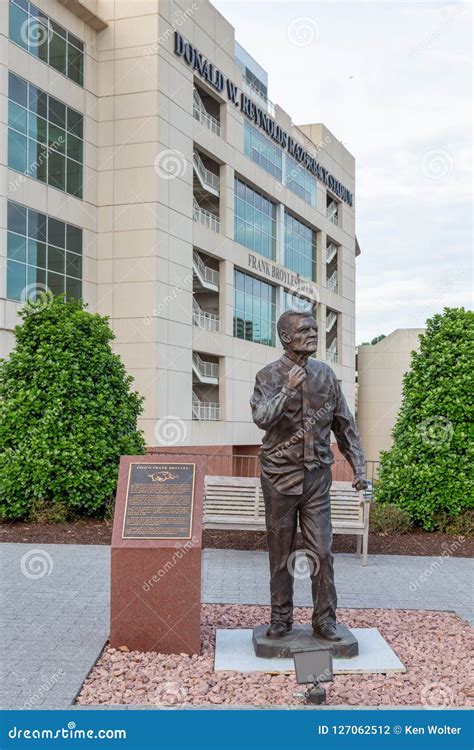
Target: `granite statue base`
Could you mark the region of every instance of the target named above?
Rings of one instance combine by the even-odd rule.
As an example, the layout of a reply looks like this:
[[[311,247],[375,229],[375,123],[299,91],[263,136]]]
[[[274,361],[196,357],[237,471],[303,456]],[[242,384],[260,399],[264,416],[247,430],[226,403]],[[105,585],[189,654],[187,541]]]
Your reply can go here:
[[[350,658],[358,655],[359,651],[357,639],[346,626],[338,624],[336,629],[342,641],[332,642],[313,636],[312,625],[304,625],[294,624],[291,632],[281,638],[273,639],[266,637],[267,623],[256,627],[253,631],[253,644],[256,656],[263,658],[287,658],[292,656],[295,651],[309,651],[317,649],[332,649],[333,657],[342,658]]]

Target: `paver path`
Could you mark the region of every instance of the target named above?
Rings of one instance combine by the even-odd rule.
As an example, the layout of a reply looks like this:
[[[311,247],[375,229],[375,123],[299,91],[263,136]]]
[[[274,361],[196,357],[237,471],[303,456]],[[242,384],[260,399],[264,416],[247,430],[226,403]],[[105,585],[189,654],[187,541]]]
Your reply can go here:
[[[71,705],[85,677],[96,660],[108,636],[109,600],[109,566],[110,552],[108,546],[64,545],[0,544],[0,706],[4,708],[65,708]],[[444,557],[371,556],[365,569],[353,555],[338,554],[335,563],[337,587],[340,607],[383,607],[452,610],[472,622],[472,565],[469,559]],[[267,552],[205,550],[203,554],[203,602],[269,604]],[[295,581],[295,605],[310,605],[309,580],[304,577]]]

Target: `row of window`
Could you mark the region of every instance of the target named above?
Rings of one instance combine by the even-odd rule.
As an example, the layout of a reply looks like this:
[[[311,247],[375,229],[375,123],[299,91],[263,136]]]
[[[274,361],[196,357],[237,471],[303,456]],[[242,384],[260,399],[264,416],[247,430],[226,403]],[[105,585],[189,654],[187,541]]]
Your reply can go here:
[[[234,229],[234,238],[236,242],[272,260],[276,259],[277,225],[277,208],[276,204],[237,178],[235,178]],[[316,280],[316,231],[299,220],[287,211],[285,211],[284,254],[284,265],[295,273],[312,280]]]
[[[17,75],[9,72],[8,155],[8,165],[11,169],[34,178],[77,197],[82,198],[83,186],[83,116],[78,112]]]
[[[269,346],[275,346],[276,314],[276,287],[240,270],[234,270],[234,336],[249,341]],[[315,315],[315,303],[285,290],[283,297],[285,310],[294,310],[300,312],[306,312]]]
[[[9,0],[9,36],[10,40],[76,83],[83,87],[84,77],[84,46],[83,42],[50,18],[42,11],[34,5],[26,0]]]
[[[17,301],[24,301],[28,298],[34,298],[39,292],[49,290],[54,294],[66,293],[66,297],[81,298],[82,264],[82,229],[43,214],[9,200],[7,212],[7,298]]]
[[[287,188],[296,194],[312,207],[316,207],[316,178],[290,156],[284,153],[275,143],[249,122],[244,120],[244,154],[273,176],[276,180],[285,184]]]

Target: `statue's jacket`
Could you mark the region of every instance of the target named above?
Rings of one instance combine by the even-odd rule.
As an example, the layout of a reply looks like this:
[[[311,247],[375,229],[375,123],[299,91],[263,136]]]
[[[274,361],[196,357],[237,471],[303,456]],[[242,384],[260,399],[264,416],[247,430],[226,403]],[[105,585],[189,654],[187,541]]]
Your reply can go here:
[[[296,390],[290,389],[287,385],[289,370],[296,364],[284,353],[280,359],[266,366],[257,373],[254,392],[250,401],[254,421],[259,428],[265,430],[260,455],[262,473],[270,480],[277,491],[283,494],[297,495],[303,493],[304,469],[328,468],[335,460],[330,444],[332,430],[340,450],[351,466],[356,476],[365,476],[365,460],[356,426],[334,372],[327,364],[310,357],[305,366],[306,378]]]

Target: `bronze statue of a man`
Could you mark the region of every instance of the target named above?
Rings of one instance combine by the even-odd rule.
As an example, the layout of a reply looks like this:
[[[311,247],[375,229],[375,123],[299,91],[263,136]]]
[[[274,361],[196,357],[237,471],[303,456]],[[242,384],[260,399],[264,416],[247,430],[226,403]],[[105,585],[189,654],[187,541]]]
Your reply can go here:
[[[254,422],[265,431],[260,455],[262,472],[261,481],[265,504],[271,580],[271,622],[266,634],[271,638],[283,637],[293,626],[293,572],[291,566],[295,552],[298,519],[307,555],[317,563],[311,567],[313,610],[312,624],[314,636],[331,641],[340,640],[336,627],[336,612],[337,602],[331,549],[332,533],[330,510],[331,465],[334,459],[330,446],[330,437],[332,429],[340,450],[351,466],[355,476],[354,486],[358,491],[366,488],[365,461],[357,429],[333,370],[325,363],[310,356],[317,351],[318,329],[314,317],[308,313],[287,311],[278,319],[277,330],[285,351],[280,359],[268,365],[258,372],[251,404]]]

